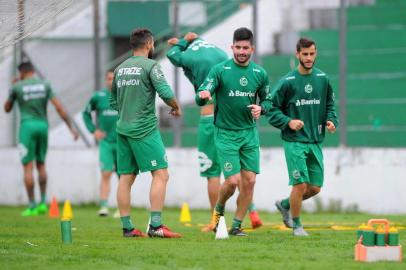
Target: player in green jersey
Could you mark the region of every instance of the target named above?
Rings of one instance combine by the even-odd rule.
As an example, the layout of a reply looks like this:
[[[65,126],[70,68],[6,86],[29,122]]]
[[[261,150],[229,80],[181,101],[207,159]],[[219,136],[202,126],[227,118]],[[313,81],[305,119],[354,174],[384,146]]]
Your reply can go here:
[[[271,99],[272,103],[271,111],[266,115],[270,124],[280,129],[284,147],[290,182],[292,186],[290,197],[277,201],[275,205],[282,215],[285,226],[293,228],[294,236],[308,236],[307,232],[303,228],[300,219],[302,201],[311,198],[320,192],[324,179],[324,170],[322,148],[322,144],[325,134],[325,127],[331,133],[335,132],[338,122],[334,102],[334,93],[329,80],[324,72],[314,67],[317,54],[315,41],[305,38],[300,38],[296,46],[296,57],[299,63],[296,69],[290,72],[280,80],[273,90]]]
[[[134,54],[115,69],[110,103],[113,109],[117,110],[119,114],[117,125],[117,157],[118,173],[120,177],[117,194],[117,198],[123,229],[123,237],[145,237],[146,235],[139,230],[135,229],[130,217],[130,211],[131,187],[135,180],[136,176],[139,172],[151,171],[152,179],[150,194],[151,211],[148,237],[159,237],[170,238],[181,237],[181,235],[172,231],[161,222],[161,214],[164,203],[167,182],[169,177],[167,170],[168,164],[164,146],[157,126],[158,120],[155,111],[155,103],[156,93],[171,109],[170,114],[176,117],[181,116],[181,110],[172,91],[167,82],[158,62],[151,59],[154,49],[154,41],[151,31],[147,29],[137,29],[132,32],[130,39],[130,44]]]
[[[116,148],[116,124],[118,117],[117,111],[111,109],[110,104],[111,88],[114,75],[114,71],[108,70],[105,76],[106,88],[98,91],[92,96],[82,114],[84,122],[89,132],[92,133],[99,144],[99,159],[101,171],[100,194],[100,203],[99,216],[106,216],[109,214],[109,210],[107,206],[107,202],[110,191],[110,179],[113,171],[116,170],[117,157]],[[95,124],[92,118],[92,112],[96,111],[96,119]]]
[[[55,96],[49,83],[36,77],[33,65],[29,62],[23,62],[18,66],[19,74],[19,80],[12,86],[8,100],[5,103],[4,108],[7,113],[11,111],[15,102],[18,104],[20,115],[19,146],[20,156],[24,171],[24,183],[27,191],[29,202],[29,207],[21,213],[22,216],[35,216],[39,214],[45,214],[48,209],[46,203],[46,196],[47,176],[45,164],[45,159],[48,146],[48,131],[47,108],[48,101],[51,101],[58,113],[65,122],[70,130],[75,140],[78,138],[78,133],[73,127],[69,118],[62,106],[60,102]],[[34,193],[34,179],[33,174],[34,160],[37,170],[41,196],[40,205],[36,204]]]
[[[175,37],[168,40],[168,44],[173,47],[166,54],[171,63],[178,67],[182,68],[186,77],[187,77],[194,87],[195,93],[203,82],[212,67],[221,62],[227,60],[227,54],[221,49],[199,37],[197,33],[189,32],[181,40]],[[214,143],[214,104],[211,102],[201,107],[198,131],[198,155],[200,166],[200,175],[207,178],[207,185],[209,200],[212,212],[217,201],[220,187],[220,181],[221,169],[216,149]],[[252,202],[249,207],[249,215],[252,227],[256,228],[261,227],[262,223],[255,206]],[[213,231],[215,224],[211,223],[201,229],[205,232]]]
[[[237,201],[237,207],[230,234],[237,236],[247,236],[241,229],[242,221],[252,200],[256,176],[259,172],[259,141],[256,123],[261,114],[265,114],[269,109],[271,104],[268,96],[269,88],[269,81],[266,71],[249,59],[254,50],[252,31],[246,28],[239,28],[234,32],[232,49],[234,57],[213,67],[205,80],[198,90],[196,101],[198,105],[205,105],[215,94],[215,114],[214,118],[215,132],[215,144],[219,155],[220,161],[226,181],[221,185],[219,197],[212,215],[212,221],[217,227],[220,216],[224,215],[225,202],[234,194],[236,187],[240,186],[240,192]],[[255,104],[258,97],[260,101],[259,105]]]

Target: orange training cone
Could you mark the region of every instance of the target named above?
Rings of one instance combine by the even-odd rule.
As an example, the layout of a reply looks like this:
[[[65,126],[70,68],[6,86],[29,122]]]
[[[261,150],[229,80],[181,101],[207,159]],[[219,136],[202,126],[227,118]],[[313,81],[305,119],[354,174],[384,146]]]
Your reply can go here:
[[[59,218],[59,209],[57,201],[54,195],[52,198],[52,199],[48,214],[49,218]]]

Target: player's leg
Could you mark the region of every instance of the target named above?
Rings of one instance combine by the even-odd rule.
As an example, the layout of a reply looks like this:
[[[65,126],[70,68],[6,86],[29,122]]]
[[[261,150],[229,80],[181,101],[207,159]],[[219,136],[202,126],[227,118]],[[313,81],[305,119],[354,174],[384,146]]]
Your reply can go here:
[[[45,163],[36,161],[36,165],[38,173],[39,182],[41,198],[40,204],[38,206],[38,213],[41,214],[46,214],[48,210],[48,208],[46,202],[47,179],[47,174],[46,170]]]
[[[39,214],[45,214],[49,211],[46,202],[47,180],[47,175],[45,163],[46,156],[48,145],[48,125],[45,121],[40,123],[37,123],[36,128],[37,129],[36,136],[36,165],[38,174],[39,182],[40,189],[41,199],[40,203],[37,208]]]
[[[29,202],[28,207],[28,208],[24,210],[21,214],[23,216],[34,216],[38,215],[37,205],[36,204],[34,194],[34,189],[33,168],[33,161],[32,161],[25,164],[23,165],[24,171],[24,184],[26,189]]]
[[[304,200],[308,199],[316,195],[320,192],[324,182],[324,168],[322,148],[321,144],[309,144],[310,149],[307,160],[307,165],[309,177],[309,183],[307,187],[306,193],[304,194],[303,199]]]
[[[221,185],[220,181],[220,177],[208,177],[207,180],[207,184],[208,194],[211,210],[212,212],[214,208],[218,199],[219,190]]]
[[[123,237],[145,237],[146,235],[139,230],[137,230],[132,222],[130,212],[131,214],[131,188],[135,180],[136,176],[138,172],[138,165],[135,160],[131,147],[130,143],[128,142],[129,138],[120,134],[117,134],[117,170],[120,175],[120,179],[118,184],[117,193],[117,201],[120,213],[120,217],[122,225],[123,233]]]
[[[98,216],[108,216],[109,212],[107,203],[110,192],[110,181],[112,174],[113,169],[114,171],[115,165],[115,154],[116,156],[115,148],[115,144],[104,141],[101,141],[99,145],[99,158],[101,170],[100,194],[100,208],[98,212]]]

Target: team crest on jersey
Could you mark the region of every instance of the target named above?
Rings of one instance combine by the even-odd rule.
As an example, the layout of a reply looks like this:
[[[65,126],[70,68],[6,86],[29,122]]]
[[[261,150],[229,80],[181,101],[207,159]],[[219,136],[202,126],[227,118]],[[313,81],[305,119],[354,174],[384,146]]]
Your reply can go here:
[[[297,170],[293,170],[292,174],[293,178],[297,180],[298,179],[302,176],[301,175],[299,171]]]
[[[306,93],[310,94],[313,90],[312,85],[308,84],[307,84],[304,89]]]
[[[198,155],[198,159],[200,166],[200,172],[204,172],[211,168],[213,163],[212,160],[210,160],[206,154],[202,152],[199,152]]]
[[[239,81],[240,85],[244,87],[245,86],[248,84],[248,81],[246,77],[244,76],[242,76]]]
[[[229,172],[233,169],[233,165],[229,162],[225,162],[223,168],[224,166],[224,170],[225,172]]]

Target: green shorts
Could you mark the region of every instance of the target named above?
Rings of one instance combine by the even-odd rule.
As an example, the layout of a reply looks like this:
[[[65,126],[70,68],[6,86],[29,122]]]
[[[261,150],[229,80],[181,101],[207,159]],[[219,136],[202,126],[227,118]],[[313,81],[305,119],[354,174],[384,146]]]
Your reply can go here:
[[[138,174],[140,170],[141,172],[152,171],[160,169],[167,168],[168,164],[165,150],[160,133],[156,128],[155,130],[145,137],[141,139],[134,139],[117,133],[117,162],[118,167],[117,172],[119,175],[126,174]]]
[[[217,152],[214,141],[214,129],[215,129],[213,116],[201,116],[200,119],[198,129],[198,158],[200,166],[200,176],[209,178],[210,177],[219,177],[221,174],[221,169]]]
[[[307,183],[315,186],[322,187],[324,180],[324,170],[323,159],[322,146],[321,144],[293,142],[283,141],[283,143],[288,171],[289,177],[289,185],[294,185],[303,183]]]
[[[19,133],[19,145],[18,145],[21,161],[24,165],[32,161],[36,160],[37,162],[44,163],[46,157],[48,142],[48,122],[41,120],[26,120],[21,123]]]
[[[259,139],[257,129],[256,127],[242,130],[229,130],[216,127],[215,130],[215,143],[225,179],[240,172],[241,169],[253,172],[257,174],[259,173]]]
[[[117,144],[115,143],[108,142],[104,140],[101,140],[99,144],[99,159],[101,171],[115,171],[117,167]]]

